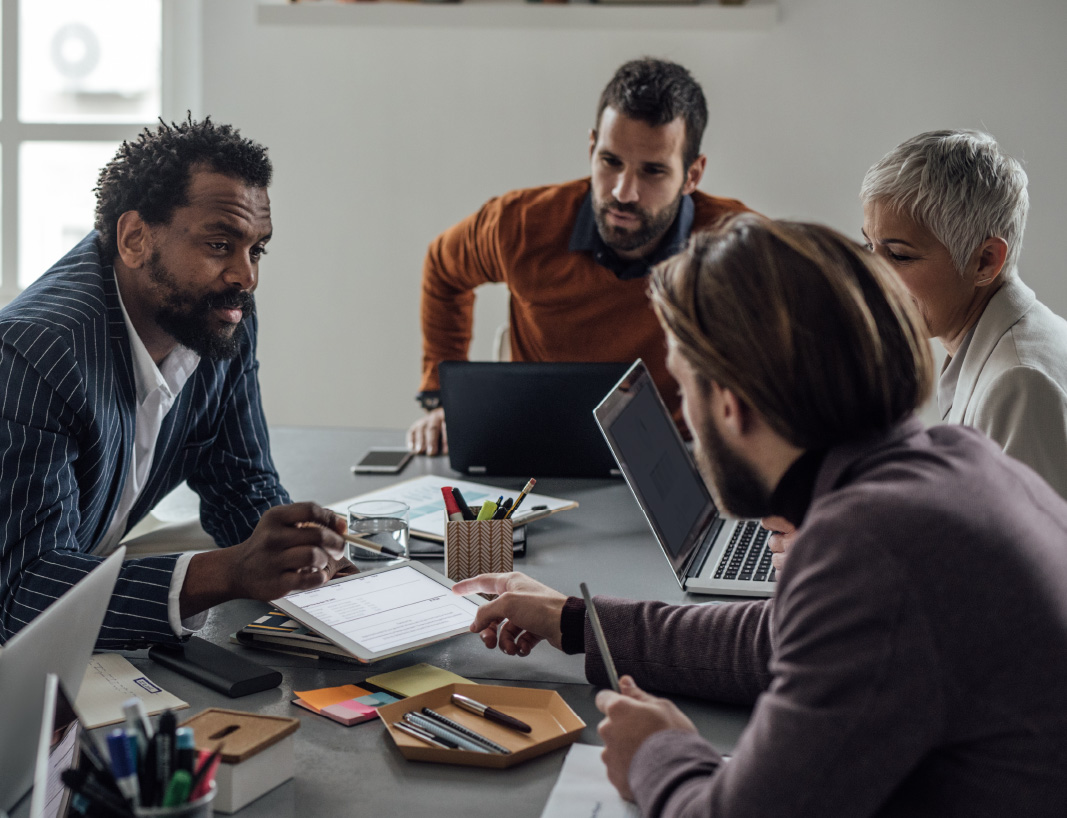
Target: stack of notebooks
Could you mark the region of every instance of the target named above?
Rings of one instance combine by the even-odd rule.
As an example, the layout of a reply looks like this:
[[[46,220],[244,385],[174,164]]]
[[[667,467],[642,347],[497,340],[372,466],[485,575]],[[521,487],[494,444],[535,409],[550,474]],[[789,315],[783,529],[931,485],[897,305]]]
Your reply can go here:
[[[231,642],[249,647],[273,651],[310,658],[328,658],[358,663],[357,659],[345,650],[290,618],[282,611],[272,610],[229,637]]]

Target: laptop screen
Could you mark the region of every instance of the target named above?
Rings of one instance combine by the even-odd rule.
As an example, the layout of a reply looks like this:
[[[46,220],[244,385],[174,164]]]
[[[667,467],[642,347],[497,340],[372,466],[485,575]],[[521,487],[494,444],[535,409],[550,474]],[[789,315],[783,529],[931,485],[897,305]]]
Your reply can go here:
[[[598,423],[633,493],[673,567],[679,575],[718,512],[692,458],[642,361],[638,360],[595,411]]]

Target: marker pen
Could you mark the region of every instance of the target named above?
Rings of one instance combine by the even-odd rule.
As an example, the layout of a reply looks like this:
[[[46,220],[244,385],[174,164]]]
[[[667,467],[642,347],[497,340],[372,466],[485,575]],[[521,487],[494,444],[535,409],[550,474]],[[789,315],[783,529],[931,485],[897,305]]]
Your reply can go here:
[[[118,728],[111,731],[106,738],[111,762],[111,770],[115,781],[123,795],[130,804],[137,806],[140,798],[139,787],[136,771],[136,758],[131,751],[131,745],[124,729]]]
[[[127,734],[135,737],[138,745],[138,759],[142,764],[147,751],[148,743],[153,734],[153,729],[142,700],[136,696],[125,701],[122,706]]]
[[[450,521],[461,521],[465,518],[460,510],[452,491],[452,487],[444,485],[441,489],[445,504],[447,516]]]

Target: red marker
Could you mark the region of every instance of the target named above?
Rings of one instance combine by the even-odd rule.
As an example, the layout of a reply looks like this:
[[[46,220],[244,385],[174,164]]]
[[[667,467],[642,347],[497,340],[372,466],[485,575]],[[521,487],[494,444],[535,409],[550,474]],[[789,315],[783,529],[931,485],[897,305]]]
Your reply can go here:
[[[462,521],[464,518],[452,492],[452,487],[448,486],[444,486],[441,490],[444,498],[447,516],[450,521]]]

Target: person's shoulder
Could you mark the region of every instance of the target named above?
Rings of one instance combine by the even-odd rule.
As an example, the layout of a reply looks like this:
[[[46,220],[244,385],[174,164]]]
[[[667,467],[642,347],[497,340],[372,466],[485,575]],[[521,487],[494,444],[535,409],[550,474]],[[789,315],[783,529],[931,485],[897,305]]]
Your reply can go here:
[[[28,323],[57,328],[71,328],[107,318],[108,312],[105,284],[98,245],[94,234],[89,234],[46,272],[21,293],[7,306],[0,311],[0,323],[7,325],[14,323]]]
[[[732,214],[740,212],[747,212],[751,210],[741,201],[731,198],[713,196],[697,189],[691,195],[694,205],[694,227],[698,229],[712,227],[715,223]]]

